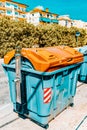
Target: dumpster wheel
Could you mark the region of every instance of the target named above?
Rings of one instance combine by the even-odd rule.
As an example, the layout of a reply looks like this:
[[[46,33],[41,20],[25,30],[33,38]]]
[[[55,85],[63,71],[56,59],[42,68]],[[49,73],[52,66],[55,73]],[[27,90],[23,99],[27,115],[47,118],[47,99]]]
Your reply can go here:
[[[46,129],[50,128],[49,127],[48,123],[47,126],[46,124],[44,128]]]
[[[74,103],[70,103],[70,107],[73,107],[74,105]]]
[[[23,114],[20,113],[14,109],[13,108],[13,112],[17,113],[19,115],[17,116],[23,119],[27,119],[27,117]]]

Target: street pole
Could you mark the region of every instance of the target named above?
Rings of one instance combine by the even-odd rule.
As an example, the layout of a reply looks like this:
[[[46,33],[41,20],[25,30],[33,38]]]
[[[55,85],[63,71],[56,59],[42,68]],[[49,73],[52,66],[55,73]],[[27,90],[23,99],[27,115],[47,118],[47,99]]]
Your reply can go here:
[[[78,47],[78,37],[76,35],[76,47]]]
[[[80,36],[80,32],[76,32],[75,34],[76,38],[76,47],[78,47],[78,37]]]

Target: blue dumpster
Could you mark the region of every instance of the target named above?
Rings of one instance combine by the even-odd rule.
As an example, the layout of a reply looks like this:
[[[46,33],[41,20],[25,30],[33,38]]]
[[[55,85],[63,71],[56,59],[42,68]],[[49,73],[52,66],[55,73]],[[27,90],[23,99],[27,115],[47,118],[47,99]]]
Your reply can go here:
[[[20,68],[17,71],[20,71],[19,75],[17,73],[16,75],[16,61],[15,57],[12,56],[11,60],[9,60],[9,64],[3,64],[3,67],[8,77],[9,83],[10,94],[11,100],[13,104],[14,111],[18,113],[20,115],[24,115],[36,122],[43,127],[47,127],[50,120],[54,119],[57,115],[67,107],[70,105],[73,105],[73,99],[75,95],[76,91],[77,80],[78,78],[78,74],[81,64],[83,58],[81,53],[80,57],[80,61],[77,63],[71,65],[65,66],[59,69],[54,70],[49,72],[35,70],[34,65],[25,57],[21,56],[21,66],[20,67],[20,62],[17,60],[19,64]],[[49,60],[53,60],[52,61],[53,68],[54,66],[53,62],[55,58],[57,61],[57,57],[54,57],[52,53]],[[17,58],[20,57],[20,55],[17,54]],[[19,82],[20,80],[20,85],[18,84]],[[37,52],[33,54],[35,55]],[[56,65],[58,65],[55,61]],[[31,52],[30,55],[32,54]],[[82,60],[81,58],[82,56]]]
[[[79,74],[78,79],[81,83],[82,82],[87,83],[87,46],[84,46],[78,49],[79,53],[80,51],[84,56],[84,60],[82,64],[81,65]]]

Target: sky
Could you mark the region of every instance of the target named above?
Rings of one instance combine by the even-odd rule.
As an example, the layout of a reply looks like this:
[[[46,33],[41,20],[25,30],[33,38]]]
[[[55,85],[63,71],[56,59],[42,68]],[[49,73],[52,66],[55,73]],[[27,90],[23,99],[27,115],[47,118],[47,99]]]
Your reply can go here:
[[[27,4],[28,6],[29,4],[29,11],[38,6],[39,6],[43,7],[44,11],[46,8],[49,8],[49,11],[53,13],[55,13],[61,15],[69,15],[71,19],[80,20],[87,22],[87,0],[13,0],[16,1]]]

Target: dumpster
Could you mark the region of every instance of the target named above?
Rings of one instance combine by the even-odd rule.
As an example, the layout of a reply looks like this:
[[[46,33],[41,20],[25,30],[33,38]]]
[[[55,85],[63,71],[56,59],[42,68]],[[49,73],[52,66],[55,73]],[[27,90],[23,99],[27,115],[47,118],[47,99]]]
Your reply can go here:
[[[21,50],[21,54],[17,52],[13,51],[9,52],[4,58],[4,62],[3,67],[8,77],[9,83],[10,95],[13,106],[14,111],[21,115],[28,117],[35,122],[43,127],[47,127],[50,120],[54,119],[57,115],[67,107],[70,105],[73,105],[73,99],[75,95],[79,69],[83,60],[83,55],[79,52],[71,48],[70,49],[74,51],[72,52],[66,49],[59,47],[49,47],[47,48],[34,48],[28,49],[30,48],[24,48]],[[77,59],[75,61],[75,59],[77,55]]]
[[[87,83],[87,46],[82,46],[84,47],[81,47],[77,50],[80,52],[84,55],[84,60],[82,64],[81,65],[79,74],[78,79],[81,83],[82,82]]]

